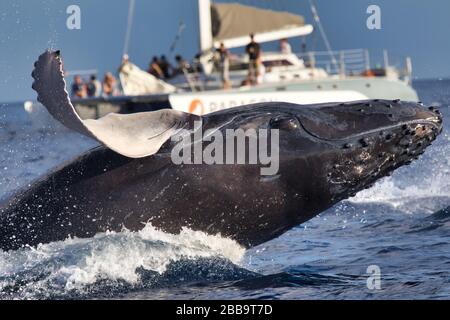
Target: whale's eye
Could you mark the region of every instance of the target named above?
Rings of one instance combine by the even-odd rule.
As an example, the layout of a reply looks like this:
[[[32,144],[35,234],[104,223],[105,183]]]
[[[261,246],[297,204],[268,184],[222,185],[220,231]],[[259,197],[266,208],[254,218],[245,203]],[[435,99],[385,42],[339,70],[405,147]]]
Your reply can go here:
[[[296,117],[283,116],[279,116],[281,117],[272,118],[270,121],[270,125],[269,123],[271,129],[288,130],[295,130],[299,128],[300,128],[300,124]]]

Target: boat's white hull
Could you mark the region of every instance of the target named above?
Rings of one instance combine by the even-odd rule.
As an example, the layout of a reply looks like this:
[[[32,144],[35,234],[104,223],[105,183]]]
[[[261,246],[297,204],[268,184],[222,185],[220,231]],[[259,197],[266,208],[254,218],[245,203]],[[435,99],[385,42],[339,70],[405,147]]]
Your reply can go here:
[[[291,91],[287,92],[277,91],[249,91],[244,91],[228,92],[224,91],[218,92],[205,92],[197,94],[174,94],[169,96],[169,100],[172,108],[181,111],[201,115],[221,110],[249,104],[268,102],[284,102],[306,104],[320,103],[332,101],[335,102],[342,102],[367,99],[366,96],[356,91],[322,91],[321,93],[310,91]]]
[[[309,104],[329,102],[343,102],[368,99],[398,99],[410,101],[418,101],[418,97],[415,90],[402,81],[383,78],[362,78],[331,79],[310,81],[281,83],[274,85],[264,85],[241,89],[224,91],[224,90],[200,92],[178,93],[169,95],[169,99],[171,107],[177,110],[198,114],[204,114],[241,105],[253,103],[273,101],[286,102],[301,104]]]

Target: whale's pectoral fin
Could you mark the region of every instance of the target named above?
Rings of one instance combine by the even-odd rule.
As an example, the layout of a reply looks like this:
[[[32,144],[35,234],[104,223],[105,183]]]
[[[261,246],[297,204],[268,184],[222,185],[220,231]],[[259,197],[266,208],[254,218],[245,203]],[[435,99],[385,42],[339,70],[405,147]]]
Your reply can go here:
[[[32,73],[34,80],[32,87],[38,94],[37,100],[42,103],[53,117],[67,127],[78,132],[88,136],[92,136],[91,132],[89,132],[77,114],[69,98],[68,93],[66,90],[66,83],[64,79],[63,72],[62,62],[60,58],[59,51],[53,52],[47,51],[39,57],[38,62],[35,62],[35,67]]]
[[[97,120],[84,120],[83,122],[96,139],[111,149],[125,156],[132,158],[139,158],[148,156],[157,153],[163,144],[183,128],[188,129],[194,127],[188,123],[194,118],[191,115],[170,109],[158,110],[160,111],[138,113],[129,115],[113,114],[109,114]],[[197,120],[201,121],[200,116]]]
[[[53,117],[67,127],[82,134],[95,139],[116,152],[128,157],[135,158],[145,157],[156,153],[167,140],[183,128],[187,129],[193,127],[193,121],[201,121],[201,117],[169,109],[125,115],[117,114],[110,114],[97,120],[82,120],[78,115],[69,98],[63,73],[62,61],[59,52],[46,51],[39,57],[32,75],[34,79],[33,88],[38,94],[38,101],[42,103]]]

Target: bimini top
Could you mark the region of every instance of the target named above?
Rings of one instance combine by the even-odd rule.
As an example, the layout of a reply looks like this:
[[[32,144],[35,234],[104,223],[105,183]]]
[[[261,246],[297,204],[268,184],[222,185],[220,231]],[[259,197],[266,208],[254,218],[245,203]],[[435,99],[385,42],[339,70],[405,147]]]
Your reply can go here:
[[[254,33],[257,41],[262,42],[275,40],[280,38],[306,35],[312,32],[313,29],[311,25],[306,25],[303,16],[297,15],[287,12],[278,12],[271,10],[256,8],[235,3],[221,4],[217,3],[212,5],[211,11],[212,27],[213,36],[215,44],[223,42],[229,47],[235,47],[248,43],[248,38],[249,34]],[[241,44],[237,45],[236,39],[243,38],[240,42],[245,41]],[[268,34],[272,34],[271,39],[266,39]]]

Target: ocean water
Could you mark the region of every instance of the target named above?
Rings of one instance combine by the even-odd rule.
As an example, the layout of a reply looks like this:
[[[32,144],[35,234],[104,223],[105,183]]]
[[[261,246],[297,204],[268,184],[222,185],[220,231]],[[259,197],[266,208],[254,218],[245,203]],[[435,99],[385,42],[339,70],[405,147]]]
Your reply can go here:
[[[414,84],[423,102],[439,106],[444,116],[445,131],[419,160],[396,171],[391,177],[381,180],[372,188],[359,193],[355,197],[342,202],[315,218],[274,240],[246,251],[231,240],[186,229],[179,235],[169,235],[154,229],[150,224],[138,233],[125,232],[100,234],[90,239],[73,239],[10,252],[0,252],[0,299],[308,299],[450,299],[450,212],[444,209],[450,206],[450,146],[448,132],[450,117],[450,81],[419,81]],[[66,130],[55,123],[45,123],[45,115],[37,115],[31,121],[21,104],[0,105],[0,199],[6,198],[52,168],[94,146],[94,142]],[[369,266],[376,266],[380,272],[380,289],[368,289]]]

